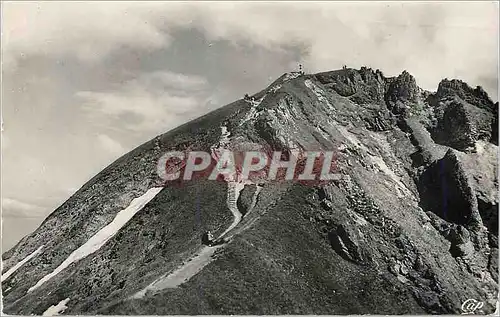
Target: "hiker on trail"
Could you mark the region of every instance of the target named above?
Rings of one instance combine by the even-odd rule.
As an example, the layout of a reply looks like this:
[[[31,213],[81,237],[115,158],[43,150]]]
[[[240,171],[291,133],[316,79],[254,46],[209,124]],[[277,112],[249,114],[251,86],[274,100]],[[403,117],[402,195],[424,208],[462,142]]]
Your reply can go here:
[[[206,245],[211,247],[223,244],[227,242],[228,240],[227,238],[215,239],[214,238],[212,233],[208,229],[202,236],[202,244]]]
[[[213,242],[213,236],[211,232],[210,231],[206,231],[202,236],[202,244],[210,246]]]

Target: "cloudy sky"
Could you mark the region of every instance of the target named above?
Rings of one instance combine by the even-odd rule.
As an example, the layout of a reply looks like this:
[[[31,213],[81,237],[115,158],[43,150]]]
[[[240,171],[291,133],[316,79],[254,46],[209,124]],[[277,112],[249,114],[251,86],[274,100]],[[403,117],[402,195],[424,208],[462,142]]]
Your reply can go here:
[[[364,65],[380,69],[387,75],[396,75],[406,69],[415,76],[419,85],[433,91],[442,78],[460,78],[473,85],[481,85],[497,101],[498,61],[498,2],[399,3],[395,2],[283,2],[279,3],[207,2],[200,3],[162,2],[135,3],[131,2],[2,2],[2,169],[3,247],[8,248],[36,227],[44,218],[90,178],[118,157],[144,142],[189,120],[241,97],[245,93],[253,93],[265,87],[284,72],[296,70],[300,62],[308,73],[341,68],[344,64],[356,68]]]

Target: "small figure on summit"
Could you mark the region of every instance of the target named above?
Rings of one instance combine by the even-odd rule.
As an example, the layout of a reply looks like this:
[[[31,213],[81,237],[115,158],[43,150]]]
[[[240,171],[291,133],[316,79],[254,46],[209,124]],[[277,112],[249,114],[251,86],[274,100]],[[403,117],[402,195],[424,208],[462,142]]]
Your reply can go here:
[[[303,67],[302,64],[299,64],[299,72],[302,76],[303,75],[306,73],[303,71]]]

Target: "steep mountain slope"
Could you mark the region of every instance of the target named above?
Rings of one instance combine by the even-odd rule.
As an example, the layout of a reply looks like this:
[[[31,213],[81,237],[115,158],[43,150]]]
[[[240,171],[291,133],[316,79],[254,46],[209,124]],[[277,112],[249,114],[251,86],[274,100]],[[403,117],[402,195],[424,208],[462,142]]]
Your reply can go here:
[[[312,75],[296,73],[285,74],[266,89],[246,100],[239,100],[156,138],[120,158],[92,179],[47,218],[39,228],[3,255],[2,286],[4,312],[10,314],[51,314],[64,309],[65,314],[242,314],[461,313],[461,303],[471,298],[485,303],[480,312],[494,312],[498,291],[498,234],[497,125],[498,103],[494,104],[481,88],[473,89],[458,80],[442,80],[436,93],[421,90],[408,72],[388,79],[379,71],[364,68],[340,70]],[[336,166],[343,179],[323,184],[263,181],[255,184],[201,179],[163,184],[157,173],[156,164],[163,153],[174,150],[212,151],[216,148],[254,151],[263,147],[285,151],[293,149],[336,151]],[[227,243],[212,248],[201,245],[200,234],[209,229],[230,239]]]

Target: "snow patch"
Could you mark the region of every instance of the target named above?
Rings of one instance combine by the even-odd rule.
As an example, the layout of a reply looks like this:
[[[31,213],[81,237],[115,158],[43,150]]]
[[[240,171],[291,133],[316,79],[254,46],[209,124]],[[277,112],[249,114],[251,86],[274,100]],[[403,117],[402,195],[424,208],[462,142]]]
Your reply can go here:
[[[400,177],[399,177],[388,167],[383,159],[379,157],[370,155],[370,159],[379,169],[380,170],[392,179],[396,183],[398,187],[396,189],[402,190],[402,194],[398,191],[396,192],[398,197],[401,198],[405,196],[403,195],[412,196],[412,192],[406,187],[406,185],[401,182]]]
[[[221,126],[221,134],[220,143],[221,145],[225,145],[229,143],[229,139],[230,133],[227,127],[228,126]]]
[[[69,301],[71,299],[67,298],[58,303],[57,305],[53,305],[48,308],[43,314],[42,316],[56,316],[63,312],[68,308],[66,305]]]
[[[222,125],[224,126],[221,126],[221,135],[218,143],[211,146],[211,154],[214,159],[217,160],[219,159],[223,151],[227,149],[230,143],[230,138],[231,134],[227,127],[227,126]]]
[[[286,73],[284,78],[283,81],[284,82],[294,79],[300,76],[300,72],[289,72],[291,73]]]
[[[472,154],[474,155],[481,156],[485,156],[488,158],[492,158],[494,162],[495,161],[498,154],[498,146],[488,142],[482,140],[478,140],[477,142],[476,140],[475,146],[476,152]]]
[[[352,144],[357,148],[361,149],[368,154],[368,158],[372,164],[375,164],[378,168],[381,171],[388,176],[397,184],[399,191],[396,192],[399,198],[405,196],[412,196],[413,194],[406,186],[401,180],[400,177],[395,174],[392,169],[390,169],[382,158],[374,155],[370,152],[368,148],[362,144],[356,136],[351,133],[344,127],[340,125],[336,125],[336,127],[341,134],[345,138]]]
[[[244,118],[239,125],[240,126],[241,126],[247,122],[251,120],[254,120],[257,116],[257,111],[256,107],[252,107]]]
[[[257,100],[252,100],[248,101],[252,104],[252,106],[249,111],[244,118],[240,123],[239,126],[241,126],[248,121],[256,119],[257,115],[257,108],[266,96],[265,94],[263,97],[256,101]]]
[[[331,136],[326,132],[325,131],[321,126],[321,124],[320,124],[316,126],[315,127],[316,131],[318,131],[323,138],[327,140],[330,140]]]
[[[140,197],[133,199],[128,207],[120,211],[115,217],[112,222],[105,226],[94,235],[85,243],[77,249],[72,252],[56,269],[42,278],[32,287],[27,292],[31,292],[39,287],[62,271],[70,265],[80,260],[97,251],[123,227],[127,222],[149,202],[164,188],[162,187],[155,187],[150,189]]]
[[[15,265],[6,272],[1,276],[1,282],[2,282],[8,278],[14,273],[22,266],[33,258],[38,254],[39,254],[44,246],[45,245],[41,245],[40,247],[33,252],[27,256],[21,261]]]
[[[296,111],[295,107],[291,107],[287,106],[283,100],[280,100],[280,101],[277,108],[276,107],[277,112],[281,114],[290,124],[295,125],[294,117],[297,118],[299,117],[299,113]]]
[[[270,93],[274,93],[279,90],[282,86],[278,84],[278,85],[275,86],[270,88],[269,91]]]
[[[205,247],[192,259],[171,273],[164,275],[153,282],[145,288],[132,296],[131,299],[141,299],[149,292],[157,292],[167,288],[175,288],[186,282],[214,260],[213,255],[217,249],[223,247],[223,245],[212,247]]]
[[[319,101],[327,105],[329,109],[330,110],[335,111],[335,109],[325,96],[326,96],[325,92],[311,81],[312,80],[308,79],[304,81],[305,86],[308,88],[314,93]]]
[[[352,214],[355,221],[358,225],[363,226],[368,225],[368,223],[365,219],[354,212]]]
[[[340,132],[342,136],[346,139],[353,145],[357,148],[361,148],[367,150],[363,145],[357,138],[357,137],[346,129],[346,128],[339,124],[335,124],[335,128]]]
[[[476,153],[479,155],[482,155],[484,153],[485,149],[485,142],[481,141],[477,141],[475,145],[476,149]]]
[[[293,142],[289,135],[283,127],[284,124],[278,119],[277,113],[279,113],[285,120],[287,117],[281,110],[278,112],[273,109],[267,111],[271,120],[269,123],[270,125],[274,126],[276,133],[276,137],[283,145],[289,149],[296,149],[301,148]],[[293,120],[287,120],[284,125],[294,125]]]

